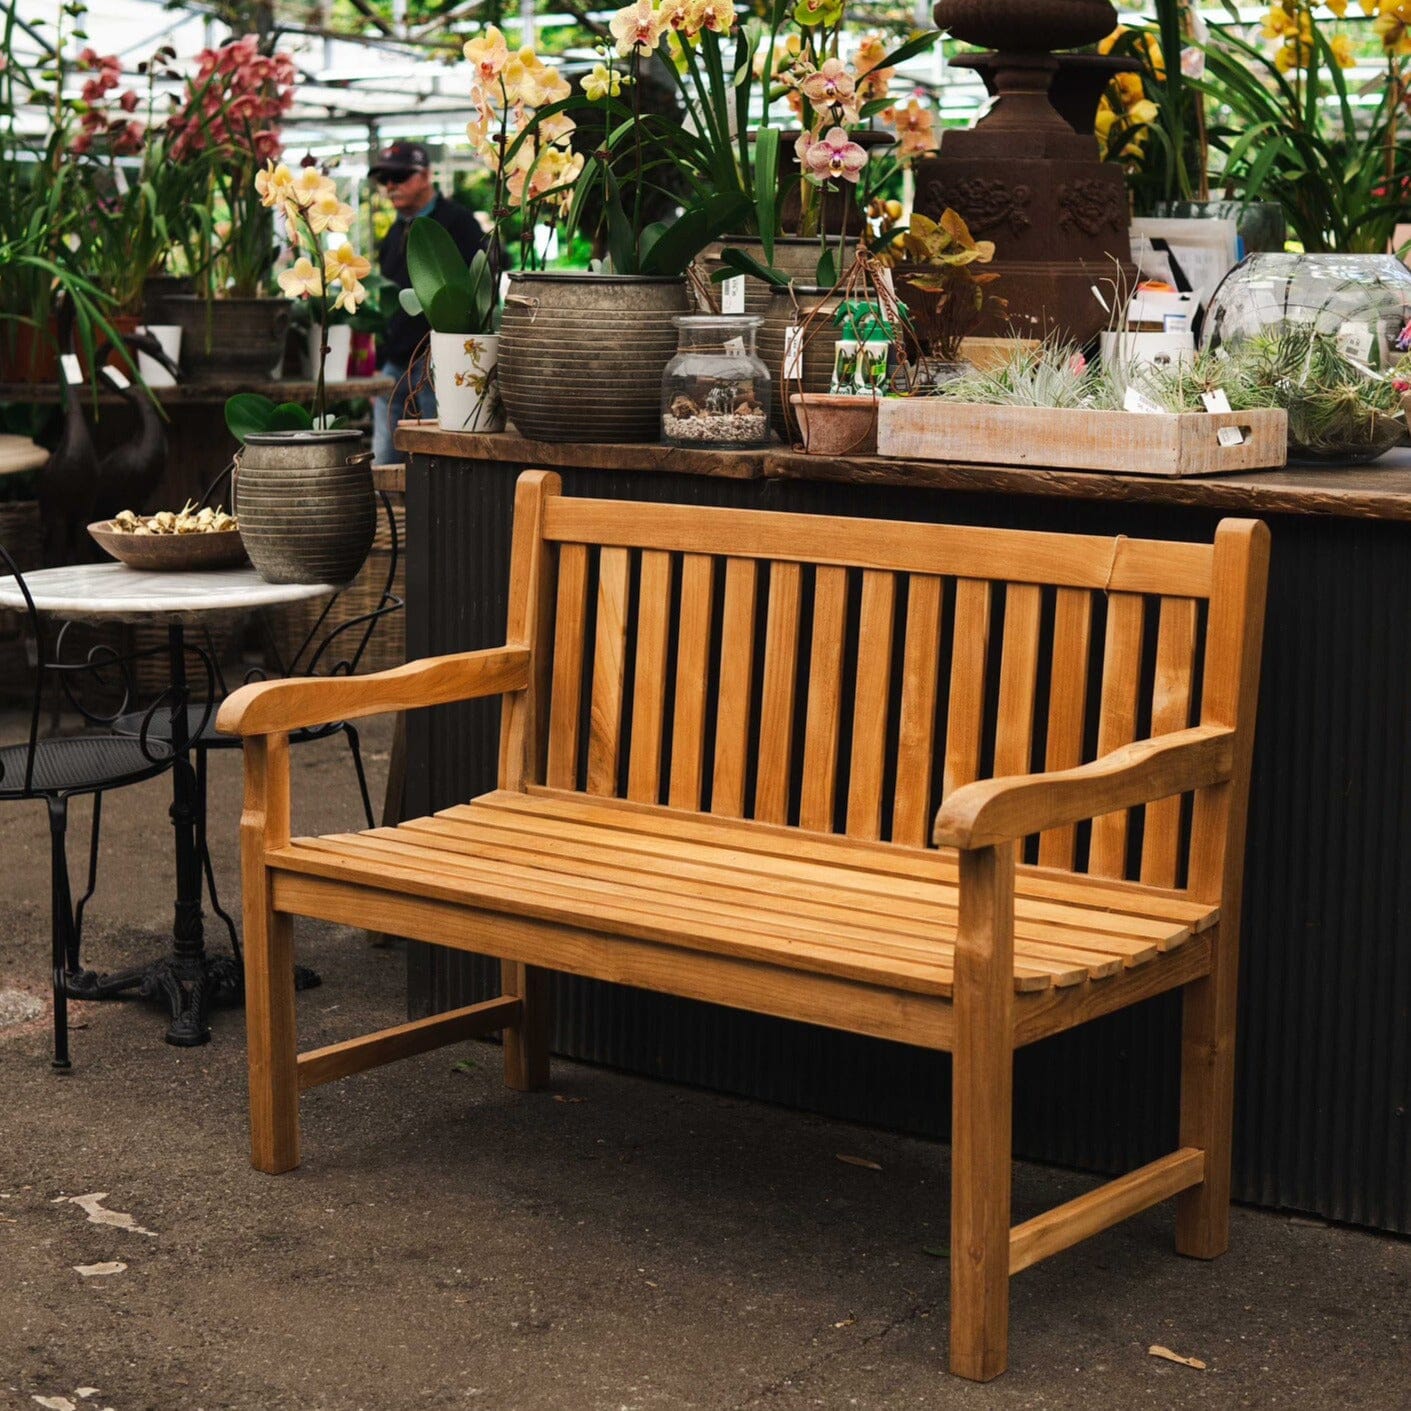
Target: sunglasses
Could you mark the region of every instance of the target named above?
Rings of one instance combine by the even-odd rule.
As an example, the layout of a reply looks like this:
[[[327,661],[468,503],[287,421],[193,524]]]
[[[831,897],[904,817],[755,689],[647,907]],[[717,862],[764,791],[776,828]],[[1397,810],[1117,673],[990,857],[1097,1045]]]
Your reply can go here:
[[[406,183],[422,173],[416,171],[411,171],[396,174],[388,173],[378,178],[380,185],[388,189]]]

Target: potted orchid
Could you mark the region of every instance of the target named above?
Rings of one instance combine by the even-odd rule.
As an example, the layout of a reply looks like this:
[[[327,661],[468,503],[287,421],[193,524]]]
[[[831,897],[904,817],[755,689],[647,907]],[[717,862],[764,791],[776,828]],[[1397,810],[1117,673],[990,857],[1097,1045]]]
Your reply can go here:
[[[200,230],[198,270],[202,287],[200,295],[169,297],[165,303],[182,326],[186,363],[196,379],[235,372],[266,378],[281,355],[290,316],[287,301],[269,297],[268,284],[277,253],[273,210],[254,182],[258,171],[281,154],[280,123],[293,98],[295,67],[289,55],[264,53],[252,34],[200,55],[196,74],[188,82],[183,108],[167,122],[176,134],[171,153],[177,161],[208,151],[213,159],[206,201],[217,218]]]
[[[330,321],[335,312],[355,313],[366,297],[371,264],[346,238],[355,217],[351,207],[339,199],[334,181],[312,164],[295,171],[271,159],[252,182],[262,211],[282,213],[294,254],[293,263],[278,276],[279,287],[288,299],[308,301],[320,342],[313,408],[291,402],[280,404],[254,393],[239,394],[226,402],[226,425],[241,443],[234,485],[235,509],[251,561],[262,576],[273,582],[346,583],[358,573],[371,545],[376,523],[370,452],[361,450],[361,433],[342,426],[328,414],[325,369]]]

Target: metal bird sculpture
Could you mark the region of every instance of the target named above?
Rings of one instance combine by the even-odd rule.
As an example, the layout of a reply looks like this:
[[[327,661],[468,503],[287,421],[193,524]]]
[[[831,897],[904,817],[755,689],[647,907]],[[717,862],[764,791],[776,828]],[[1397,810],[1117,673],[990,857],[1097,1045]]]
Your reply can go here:
[[[58,313],[61,360],[59,382],[63,413],[63,425],[58,442],[37,479],[36,491],[44,528],[44,560],[47,565],[63,565],[83,556],[82,550],[87,541],[85,530],[93,504],[98,482],[98,456],[82,405],[82,376],[73,353],[73,307],[65,300]]]

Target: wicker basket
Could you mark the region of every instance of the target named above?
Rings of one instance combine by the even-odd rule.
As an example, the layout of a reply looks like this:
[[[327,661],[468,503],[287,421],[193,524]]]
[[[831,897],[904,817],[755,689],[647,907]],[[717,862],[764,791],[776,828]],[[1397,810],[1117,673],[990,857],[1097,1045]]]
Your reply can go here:
[[[374,542],[361,572],[337,599],[318,630],[311,652],[338,626],[378,609],[386,583],[392,544],[386,516],[380,513]],[[272,615],[270,628],[280,660],[267,660],[267,669],[273,673],[288,664],[314,627],[323,608],[323,599],[292,604]],[[401,664],[406,660],[404,614],[400,610],[387,613],[376,622],[358,667],[360,673],[378,672]],[[405,508],[401,495],[392,495],[392,505],[400,554],[391,591],[399,598],[405,598]],[[336,645],[341,648],[332,659],[321,661],[318,669],[323,672],[337,660],[355,651],[362,631],[352,629],[341,636]],[[300,664],[307,664],[308,653]]]

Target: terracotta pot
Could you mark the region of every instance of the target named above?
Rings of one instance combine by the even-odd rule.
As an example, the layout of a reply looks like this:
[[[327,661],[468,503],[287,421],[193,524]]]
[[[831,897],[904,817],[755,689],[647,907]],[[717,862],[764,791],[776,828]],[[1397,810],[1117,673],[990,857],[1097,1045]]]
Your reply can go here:
[[[572,272],[532,272],[512,274],[499,338],[499,383],[506,415],[523,436],[553,442],[652,442],[660,433],[660,393],[662,374],[678,345],[674,317],[689,311],[685,278],[609,275]]]
[[[371,471],[373,453],[361,450],[362,435],[353,429],[252,433],[238,454],[234,485],[234,506],[246,550],[259,575],[268,582],[347,584],[358,574],[371,547],[376,525],[376,508]]]
[[[232,298],[209,301],[194,295],[174,295],[163,300],[170,322],[182,326],[183,367],[193,381],[246,378],[267,381],[273,368],[283,357],[290,314],[290,302],[282,298]]]
[[[878,398],[868,395],[796,394],[790,398],[798,421],[804,450],[810,454],[837,456],[876,454],[877,449],[878,415]]]
[[[0,329],[0,381],[24,383],[51,384],[58,380],[59,370],[55,328],[52,323],[40,330],[27,323],[8,323]]]

